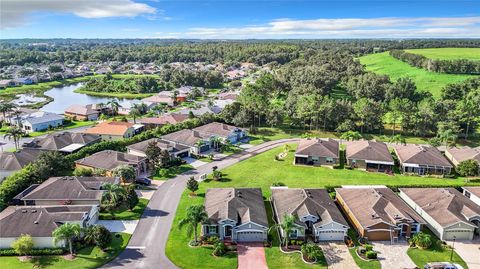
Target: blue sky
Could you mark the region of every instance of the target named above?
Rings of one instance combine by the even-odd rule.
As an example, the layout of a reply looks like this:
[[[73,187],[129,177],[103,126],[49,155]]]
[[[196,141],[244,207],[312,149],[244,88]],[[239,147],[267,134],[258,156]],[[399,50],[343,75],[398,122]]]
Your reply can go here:
[[[175,1],[149,0],[0,0],[0,38],[198,38],[204,39],[283,38],[391,38],[480,37],[480,0],[446,0],[372,1],[350,0],[324,1],[320,0],[308,1],[281,0],[233,1],[216,0],[212,1],[191,1],[179,0]]]

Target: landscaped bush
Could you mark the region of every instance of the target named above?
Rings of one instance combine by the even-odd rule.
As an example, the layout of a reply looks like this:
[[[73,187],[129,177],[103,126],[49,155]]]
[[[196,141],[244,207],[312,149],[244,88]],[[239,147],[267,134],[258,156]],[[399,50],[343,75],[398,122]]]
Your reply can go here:
[[[216,236],[206,236],[204,239],[204,244],[213,245],[214,245],[219,242],[219,238]]]
[[[34,245],[33,240],[31,236],[26,234],[23,234],[11,244],[12,247],[18,255],[26,255],[30,254],[31,250],[32,250]]]
[[[301,250],[302,254],[308,259],[306,260],[313,261],[319,260],[322,258],[323,254],[322,250],[321,249],[317,244],[313,243],[309,243],[302,245]]]
[[[372,250],[366,252],[366,257],[369,259],[377,259],[377,252],[376,252]]]
[[[421,232],[418,232],[420,233],[415,234],[410,241],[412,243],[416,246],[420,248],[425,249],[429,248],[432,244],[433,243],[432,236],[429,234]]]
[[[213,254],[213,255],[218,257],[226,254],[226,247],[224,243],[222,242],[217,242],[214,247]]]
[[[280,182],[276,182],[272,183],[272,186],[277,187],[282,186],[286,186],[284,183]]]
[[[61,248],[46,248],[42,249],[32,249],[30,250],[28,255],[36,256],[43,255],[61,255],[65,253],[65,249]],[[18,253],[12,248],[8,248],[10,249],[0,249],[0,256],[18,256]]]
[[[365,247],[366,251],[369,251],[373,250],[373,245],[367,244],[363,247]]]

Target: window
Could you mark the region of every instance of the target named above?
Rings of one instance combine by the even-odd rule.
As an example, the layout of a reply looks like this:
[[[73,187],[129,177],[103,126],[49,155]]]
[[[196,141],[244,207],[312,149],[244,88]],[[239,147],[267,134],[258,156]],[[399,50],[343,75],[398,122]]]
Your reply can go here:
[[[211,226],[207,226],[207,233],[210,234],[217,234],[218,232],[218,227],[215,225],[209,225]]]
[[[299,232],[295,229],[291,231],[289,235],[290,238],[297,238],[297,232]]]
[[[464,192],[466,193],[464,193],[467,198],[470,198],[471,196],[470,192],[466,191]]]
[[[326,163],[329,163],[330,164],[334,162],[334,159],[330,157],[327,157],[326,159]]]

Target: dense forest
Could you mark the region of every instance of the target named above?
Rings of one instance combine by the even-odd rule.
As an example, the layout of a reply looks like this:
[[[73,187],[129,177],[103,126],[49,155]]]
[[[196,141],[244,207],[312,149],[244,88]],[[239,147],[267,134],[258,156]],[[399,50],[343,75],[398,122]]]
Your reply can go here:
[[[480,61],[474,61],[466,59],[446,60],[430,59],[422,55],[411,53],[401,50],[392,50],[388,53],[393,57],[405,62],[413,66],[425,69],[429,71],[436,72],[446,73],[461,74],[480,74]]]
[[[24,39],[20,40],[0,40],[0,67],[16,64],[21,65],[36,63],[50,64],[56,62],[68,63],[85,62],[98,62],[117,61],[123,63],[133,61],[143,63],[153,62],[158,64],[174,62],[207,62],[211,63],[222,62],[227,64],[239,62],[250,62],[258,64],[275,63],[283,64],[306,55],[322,51],[343,51],[353,55],[357,55],[380,51],[385,51],[395,49],[441,47],[480,47],[478,40],[452,40],[448,39],[410,40],[274,40],[216,41],[186,40],[137,40],[69,39],[47,40]]]

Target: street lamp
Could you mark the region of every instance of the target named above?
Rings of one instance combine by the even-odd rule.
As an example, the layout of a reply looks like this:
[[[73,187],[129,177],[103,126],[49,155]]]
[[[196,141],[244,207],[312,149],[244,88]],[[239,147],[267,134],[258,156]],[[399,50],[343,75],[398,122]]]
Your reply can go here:
[[[452,247],[451,251],[450,262],[452,262],[454,249],[455,239],[456,241],[456,236],[453,236],[453,240]]]

